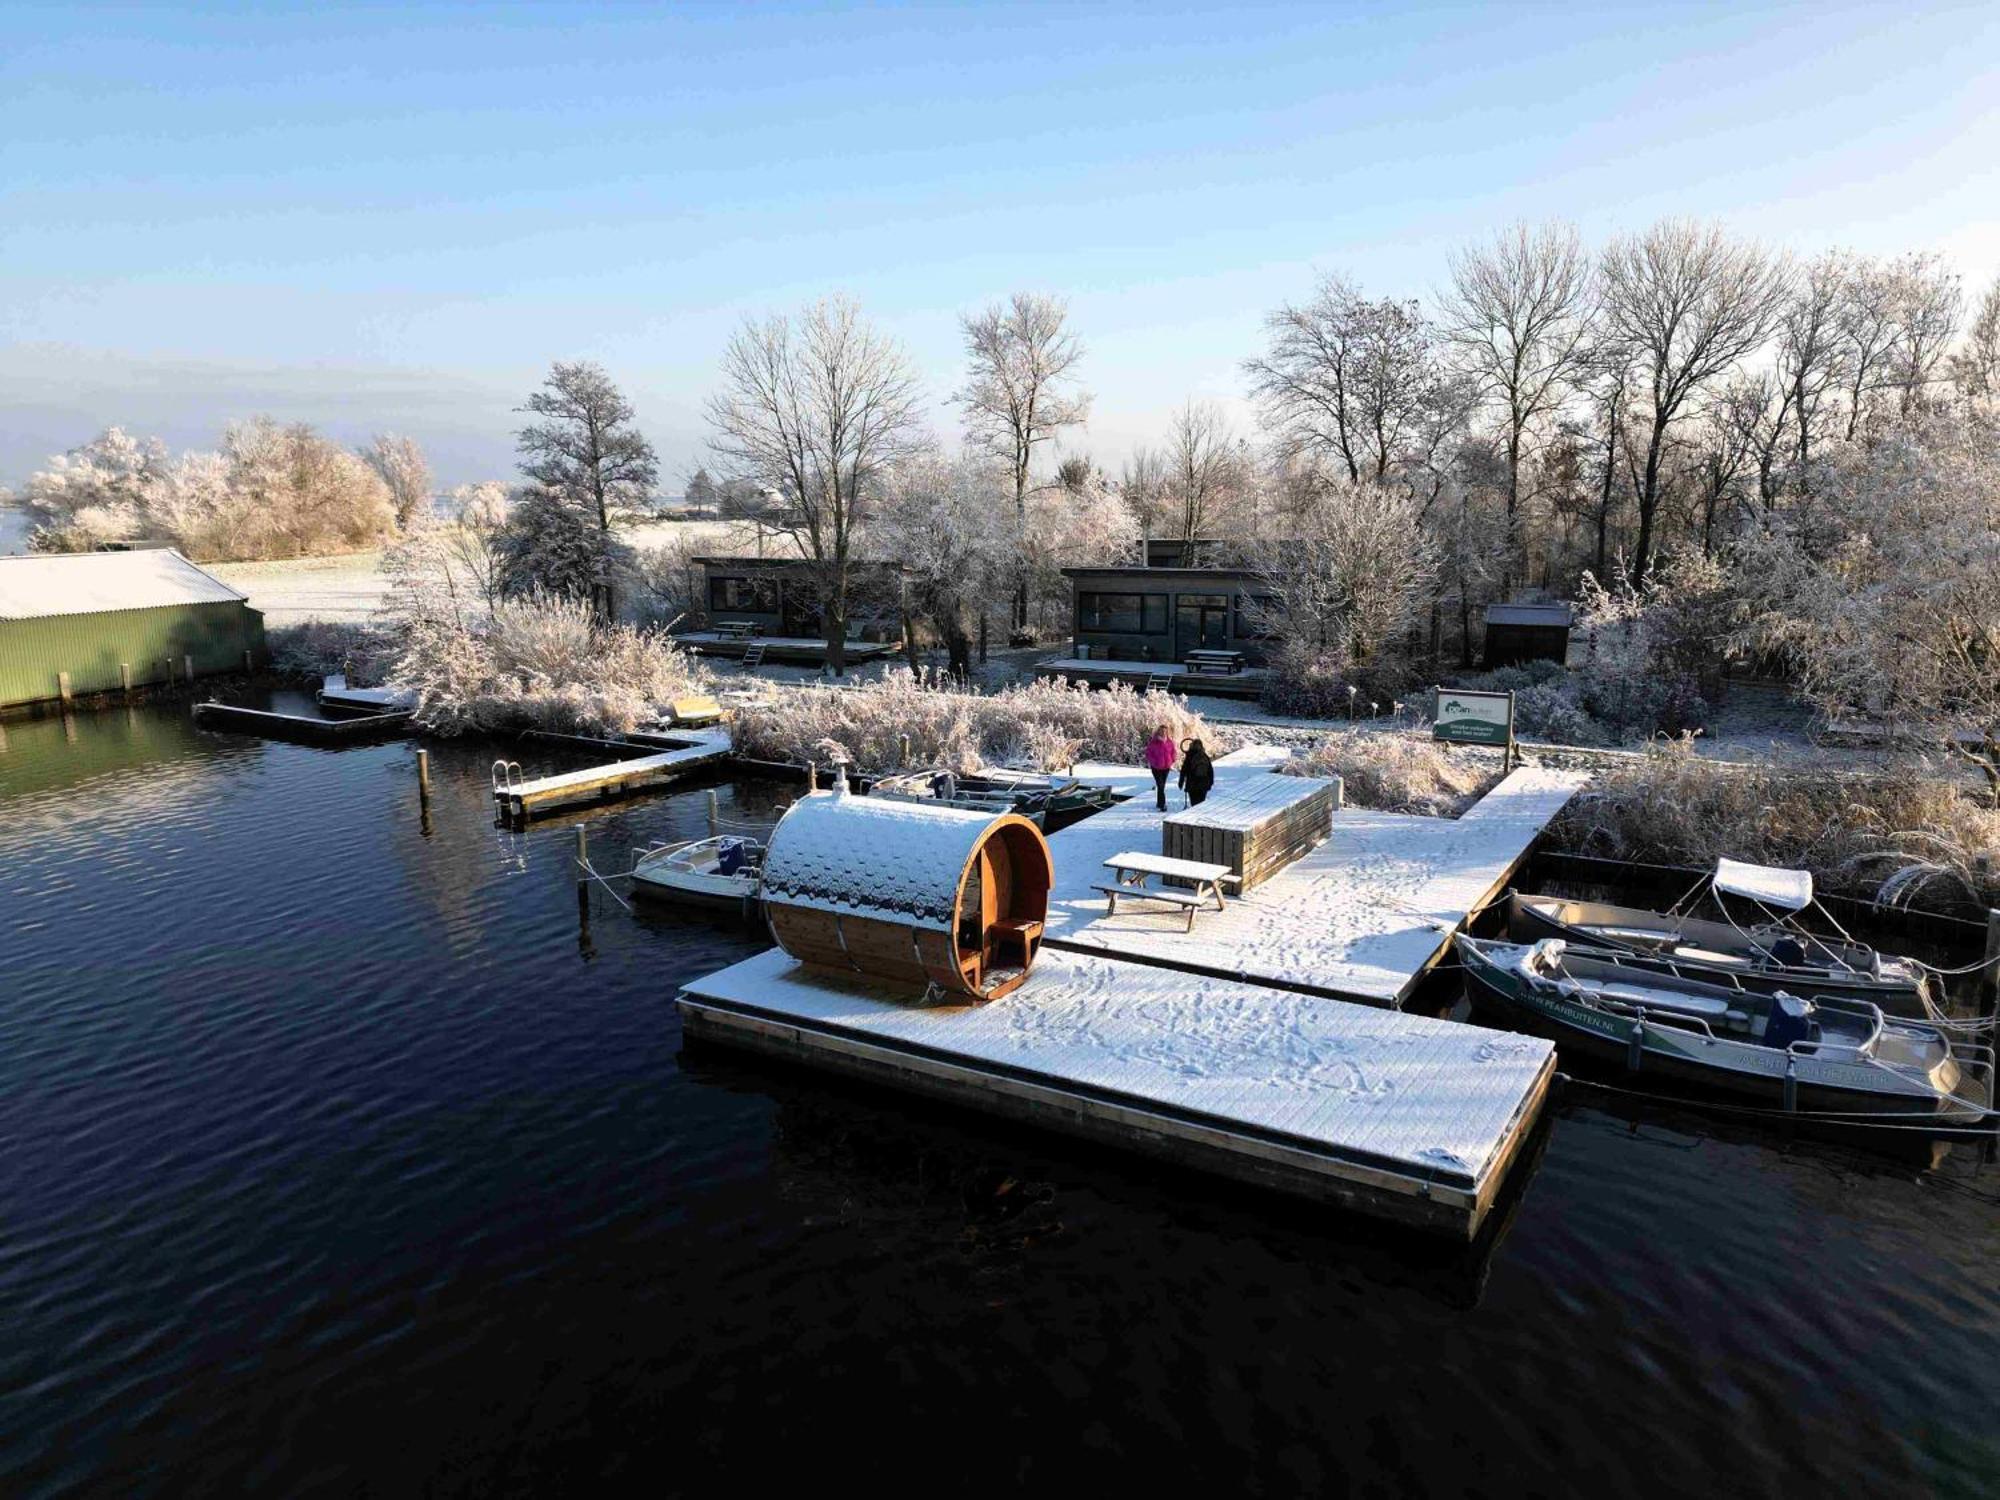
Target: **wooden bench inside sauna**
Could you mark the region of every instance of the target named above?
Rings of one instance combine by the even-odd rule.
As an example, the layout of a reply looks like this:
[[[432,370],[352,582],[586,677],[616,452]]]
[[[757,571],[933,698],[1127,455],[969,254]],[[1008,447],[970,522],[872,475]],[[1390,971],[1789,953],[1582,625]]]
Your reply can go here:
[[[1008,994],[1026,979],[1040,947],[1053,875],[1051,855],[1040,830],[1025,817],[851,795],[839,783],[834,790],[805,796],[792,806],[771,836],[764,865],[763,900],[774,937],[787,953],[802,962],[924,991],[929,986],[984,1001]]]

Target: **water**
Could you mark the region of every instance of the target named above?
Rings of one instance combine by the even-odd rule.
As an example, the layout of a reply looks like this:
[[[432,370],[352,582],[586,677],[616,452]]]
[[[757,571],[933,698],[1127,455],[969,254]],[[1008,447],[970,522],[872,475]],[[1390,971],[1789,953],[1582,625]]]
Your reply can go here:
[[[24,553],[28,550],[28,535],[33,526],[27,512],[0,500],[0,556]]]
[[[1993,1494],[1999,1177],[1961,1146],[1939,1171],[1567,1095],[1498,1241],[1469,1253],[1107,1153],[679,1044],[675,983],[756,951],[750,935],[700,918],[628,915],[599,893],[580,927],[565,818],[511,834],[491,826],[484,750],[434,748],[432,825],[419,823],[410,744],[328,751],[196,731],[174,707],[6,724],[0,788],[0,1492],[14,1494],[714,1492],[792,1477],[881,1488],[1213,1487],[1223,1494]],[[702,828],[702,792],[623,803],[587,817],[596,862],[620,869],[635,846]],[[782,793],[752,782],[719,789],[726,816],[767,816]]]

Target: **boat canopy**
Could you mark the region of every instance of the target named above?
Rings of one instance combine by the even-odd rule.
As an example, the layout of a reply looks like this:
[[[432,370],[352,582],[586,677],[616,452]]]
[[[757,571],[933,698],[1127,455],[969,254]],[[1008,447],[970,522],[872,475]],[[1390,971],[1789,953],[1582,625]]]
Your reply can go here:
[[[1810,872],[1758,865],[1725,858],[1718,859],[1712,883],[1717,890],[1751,899],[1765,906],[1794,912],[1802,910],[1813,903],[1813,882]]]

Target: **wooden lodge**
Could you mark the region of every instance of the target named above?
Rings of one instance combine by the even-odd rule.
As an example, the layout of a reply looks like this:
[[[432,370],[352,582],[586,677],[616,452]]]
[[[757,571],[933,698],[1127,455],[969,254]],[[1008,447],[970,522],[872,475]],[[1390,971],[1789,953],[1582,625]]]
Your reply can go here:
[[[817,564],[800,557],[701,557],[694,560],[702,570],[701,621],[710,631],[794,640],[824,638],[823,591]],[[859,642],[897,642],[901,636],[903,616],[903,577],[900,563],[859,560],[851,565],[848,605],[850,637]]]
[[[805,964],[923,991],[930,987],[982,1001],[1008,994],[1026,980],[1039,950],[1053,876],[1052,859],[1040,830],[1024,817],[850,795],[841,781],[832,791],[810,794],[793,805],[773,833],[765,859],[763,897],[773,934],[784,951]]]

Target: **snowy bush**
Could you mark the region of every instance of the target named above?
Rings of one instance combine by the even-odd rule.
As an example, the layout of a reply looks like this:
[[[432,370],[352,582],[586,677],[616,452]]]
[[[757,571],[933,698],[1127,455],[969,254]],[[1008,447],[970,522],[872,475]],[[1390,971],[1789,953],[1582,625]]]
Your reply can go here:
[[[418,724],[445,735],[537,728],[577,732],[627,732],[653,717],[659,706],[674,698],[705,691],[709,683],[697,663],[661,632],[597,623],[588,601],[535,595],[501,604],[483,626],[465,626],[440,617],[412,625],[389,678],[392,686],[416,690]]]
[[[1707,867],[1720,855],[1810,870],[1827,889],[1872,896],[1893,878],[1905,898],[1927,885],[1944,894],[1973,895],[1982,904],[2000,903],[2000,881],[1980,857],[2000,845],[2000,813],[1979,805],[1957,782],[1922,760],[1893,773],[1842,776],[1811,768],[1747,768],[1719,765],[1696,757],[1687,741],[1656,747],[1633,764],[1605,772],[1553,822],[1548,837],[1552,847],[1619,860]]]
[[[895,669],[876,682],[857,687],[800,689],[739,712],[732,727],[738,753],[762,760],[799,763],[837,753],[863,771],[882,772],[908,764],[971,771],[988,764],[1055,770],[1089,757],[1135,764],[1154,727],[1165,722],[1177,738],[1198,734],[1217,755],[1234,746],[1230,735],[1209,726],[1169,694],[1135,692],[1122,684],[1103,691],[1056,682],[1035,682],[988,696],[949,690],[945,677]],[[903,758],[902,737],[909,737],[909,760]]]
[[[268,629],[266,635],[272,669],[283,674],[316,679],[334,673],[344,674],[353,686],[380,684],[399,652],[396,636],[389,628],[373,624],[314,620]]]
[[[1260,699],[1263,707],[1275,713],[1291,716],[1346,719],[1354,705],[1365,715],[1371,702],[1386,706],[1408,697],[1415,680],[1401,664],[1384,653],[1357,670],[1336,648],[1317,650],[1286,644],[1271,657]]]
[[[1357,807],[1434,816],[1456,816],[1479,797],[1498,777],[1498,766],[1487,757],[1476,760],[1463,752],[1455,754],[1422,734],[1354,730],[1337,732],[1305,753],[1294,755],[1279,768],[1283,773],[1304,776],[1340,775],[1346,802]]]

